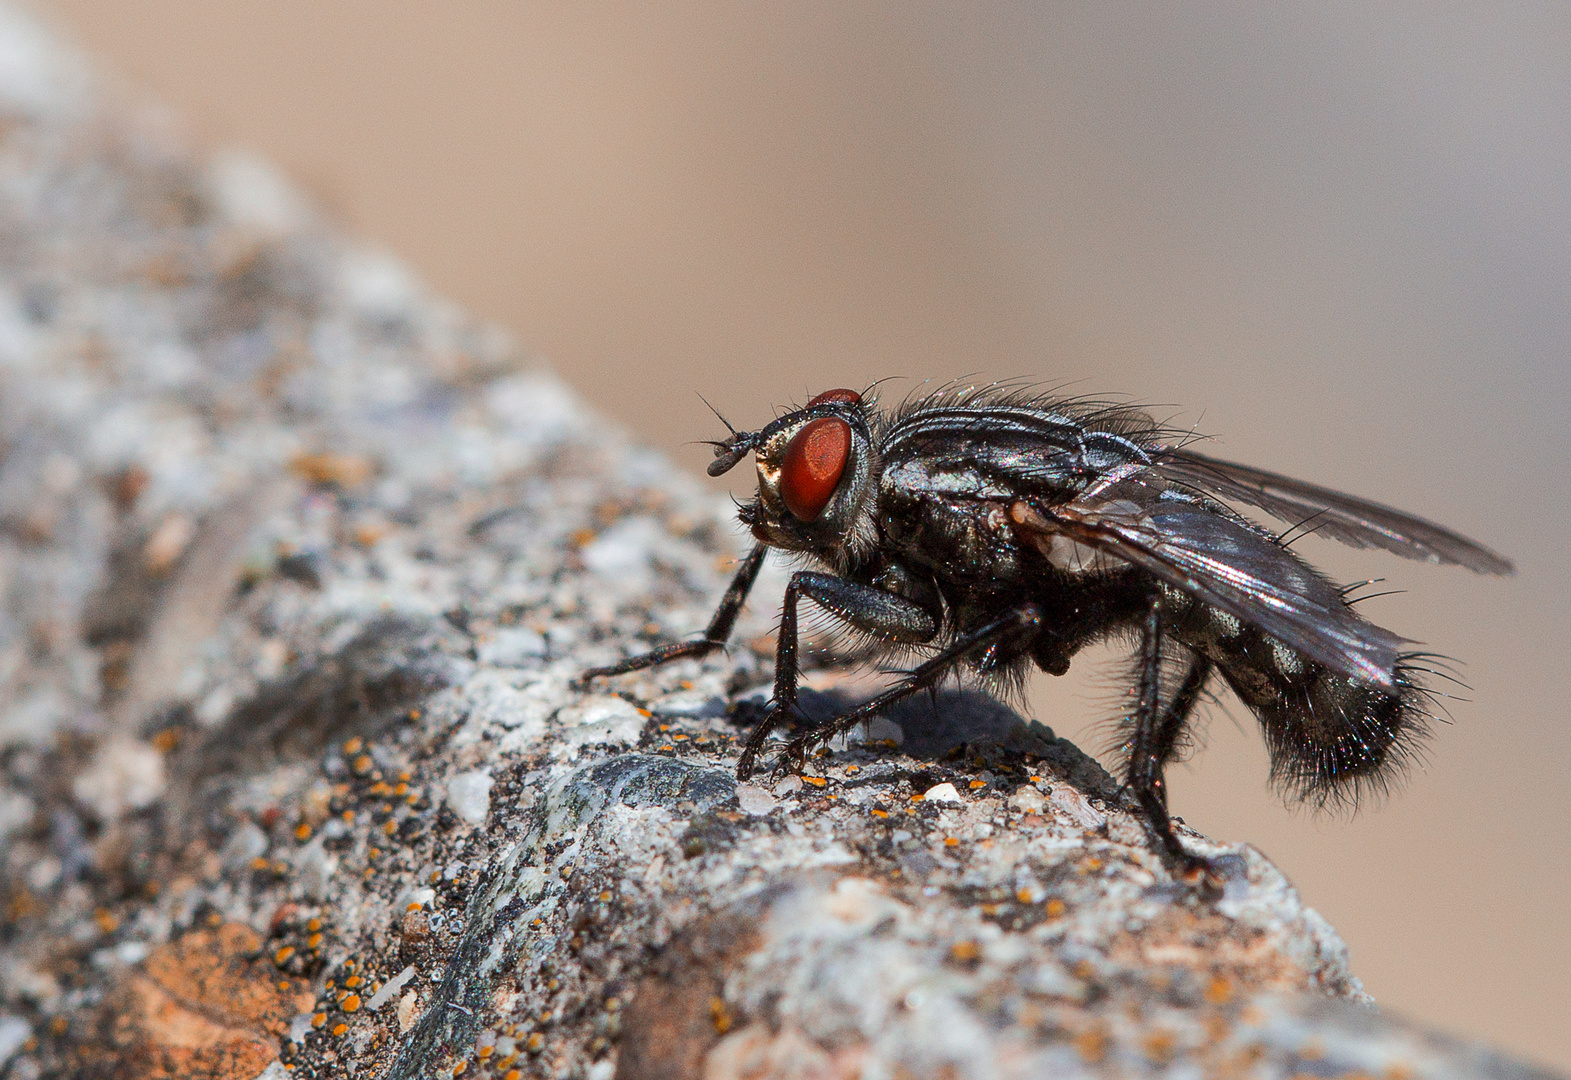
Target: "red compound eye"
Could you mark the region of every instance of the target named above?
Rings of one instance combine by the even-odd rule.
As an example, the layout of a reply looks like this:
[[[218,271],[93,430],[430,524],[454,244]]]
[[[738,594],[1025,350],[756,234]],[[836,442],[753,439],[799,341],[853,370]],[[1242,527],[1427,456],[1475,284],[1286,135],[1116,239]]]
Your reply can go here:
[[[808,423],[794,436],[786,450],[781,468],[781,496],[791,513],[803,522],[815,520],[830,500],[848,463],[851,445],[851,427],[839,417],[824,417]]]
[[[829,390],[814,396],[804,408],[811,408],[821,404],[832,402],[847,402],[855,404],[861,402],[861,394],[849,389],[842,388]]]

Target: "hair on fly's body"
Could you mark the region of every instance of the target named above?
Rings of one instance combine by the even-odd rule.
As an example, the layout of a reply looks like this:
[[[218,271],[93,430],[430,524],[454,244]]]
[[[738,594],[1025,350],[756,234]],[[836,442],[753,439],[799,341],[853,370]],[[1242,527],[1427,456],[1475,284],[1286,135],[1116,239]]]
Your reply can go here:
[[[717,477],[753,453],[759,482],[754,499],[738,502],[738,517],[755,538],[703,636],[585,672],[582,679],[622,674],[682,657],[701,657],[725,646],[768,549],[787,551],[804,565],[790,575],[782,603],[771,701],[740,754],[738,776],[750,776],[774,729],[797,716],[804,634],[798,608],[810,600],[809,623],[832,622],[866,658],[910,663],[882,693],[789,739],[775,769],[801,771],[809,752],[909,696],[961,676],[1010,693],[1031,667],[1062,675],[1083,647],[1108,640],[1133,644],[1117,748],[1125,787],[1167,855],[1189,871],[1205,868],[1178,840],[1168,813],[1164,769],[1190,746],[1197,706],[1227,687],[1259,721],[1271,756],[1271,783],[1288,798],[1319,807],[1349,806],[1386,788],[1418,754],[1430,722],[1443,716],[1426,677],[1456,681],[1441,659],[1408,649],[1411,642],[1363,618],[1355,594],[1375,581],[1338,587],[1310,566],[1290,545],[1309,532],[1351,545],[1490,574],[1513,573],[1509,561],[1455,532],[1389,507],[1292,478],[1199,454],[1194,431],[1169,427],[1126,401],[1039,393],[1019,383],[976,387],[952,382],[881,412],[872,390],[827,390],[753,432],[727,427],[707,471]],[[1232,507],[1248,507],[1290,525],[1277,535]]]

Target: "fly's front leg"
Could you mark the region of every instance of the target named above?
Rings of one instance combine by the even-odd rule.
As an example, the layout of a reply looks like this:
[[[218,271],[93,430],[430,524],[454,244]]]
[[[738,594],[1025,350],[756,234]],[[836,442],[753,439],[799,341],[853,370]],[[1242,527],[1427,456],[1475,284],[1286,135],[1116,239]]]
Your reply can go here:
[[[1173,699],[1164,710],[1160,704],[1161,645],[1162,641],[1159,609],[1154,603],[1142,620],[1136,707],[1129,744],[1126,784],[1141,805],[1148,826],[1170,856],[1188,868],[1203,867],[1203,861],[1185,851],[1174,832],[1167,808],[1164,768],[1173,756],[1179,739],[1211,673],[1212,661],[1195,654]]]
[[[847,713],[792,740],[781,760],[801,764],[812,744],[825,742],[865,722],[896,703],[924,689],[936,686],[949,672],[975,654],[1036,634],[1042,626],[1041,611],[1033,604],[1025,604],[1002,617],[972,632],[962,636],[932,658],[911,671],[896,685]]]
[[[759,543],[753,548],[734,576],[702,639],[666,645],[608,666],[586,670],[578,677],[581,684],[597,677],[616,675],[651,667],[684,657],[703,657],[725,645],[758,574],[768,549],[766,544]]]
[[[784,598],[778,637],[774,694],[768,710],[748,738],[738,764],[737,777],[745,779],[752,773],[758,755],[771,732],[796,706],[799,673],[797,608],[801,597],[806,596],[849,625],[890,641],[913,644],[929,641],[937,632],[937,617],[915,602],[883,590],[822,573],[802,570],[792,575]]]

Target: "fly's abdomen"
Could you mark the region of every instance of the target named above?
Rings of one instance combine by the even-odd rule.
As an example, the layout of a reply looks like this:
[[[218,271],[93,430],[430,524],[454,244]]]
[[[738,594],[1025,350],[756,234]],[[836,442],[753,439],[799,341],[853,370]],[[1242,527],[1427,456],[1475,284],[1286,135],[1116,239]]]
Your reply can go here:
[[[1174,631],[1181,642],[1211,659],[1226,682],[1259,719],[1270,751],[1273,784],[1288,795],[1322,805],[1354,800],[1370,789],[1383,789],[1401,773],[1423,736],[1431,702],[1406,657],[1394,669],[1395,690],[1329,669],[1229,614],[1196,603]]]

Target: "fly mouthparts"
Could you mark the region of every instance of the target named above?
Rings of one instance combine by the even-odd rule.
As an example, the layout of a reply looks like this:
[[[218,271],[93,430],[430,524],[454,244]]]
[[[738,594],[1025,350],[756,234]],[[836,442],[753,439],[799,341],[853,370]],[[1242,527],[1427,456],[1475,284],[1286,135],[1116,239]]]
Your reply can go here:
[[[744,456],[755,448],[757,433],[740,432],[721,442],[714,445],[715,460],[708,465],[707,472],[709,476],[716,477],[725,473],[737,464]]]

